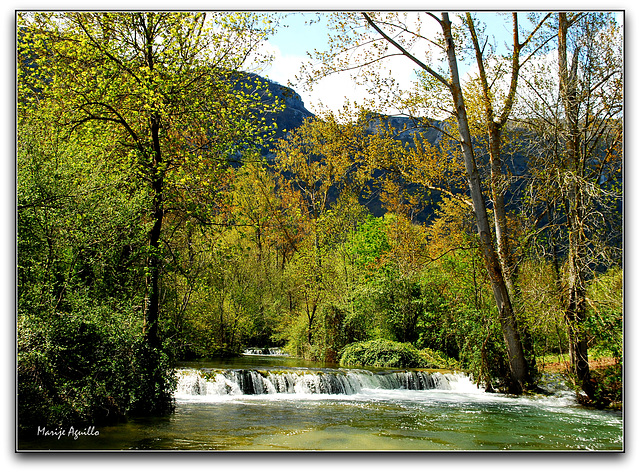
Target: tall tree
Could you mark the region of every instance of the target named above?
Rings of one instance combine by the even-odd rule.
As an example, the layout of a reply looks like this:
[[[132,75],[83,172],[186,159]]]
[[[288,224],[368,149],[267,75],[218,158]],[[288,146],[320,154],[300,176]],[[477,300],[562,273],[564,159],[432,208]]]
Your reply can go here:
[[[535,26],[522,42],[519,37],[520,30],[517,11],[512,13],[512,35],[513,41],[510,58],[508,89],[502,93],[499,89],[502,85],[502,65],[498,64],[493,72],[487,66],[488,61],[492,59],[486,52],[486,42],[481,45],[481,37],[478,33],[472,13],[466,12],[466,25],[470,33],[478,69],[478,80],[481,93],[481,105],[483,109],[483,128],[488,135],[488,143],[490,162],[490,189],[493,206],[494,225],[497,250],[506,283],[513,298],[514,292],[513,274],[515,271],[512,251],[510,249],[505,194],[509,186],[504,170],[504,159],[502,155],[502,132],[511,115],[516,95],[521,66],[533,57],[536,50],[546,43],[539,45],[526,57],[522,57],[526,47],[534,38],[537,31],[541,29],[551,14],[546,14]]]
[[[422,32],[419,18],[414,23],[398,14],[375,14],[362,12],[359,19],[354,13],[346,19],[341,18],[336,22],[340,47],[321,56],[326,66],[319,71],[321,75],[343,70],[362,68],[393,56],[400,56],[412,62],[429,78],[444,88],[453,104],[452,114],[457,124],[460,147],[463,155],[467,181],[477,225],[477,230],[486,268],[490,278],[509,360],[510,376],[510,391],[522,392],[531,379],[501,263],[494,243],[481,181],[476,163],[466,106],[461,85],[456,54],[456,40],[448,14],[443,12],[440,18],[427,12],[429,18],[436,21],[440,31],[437,37],[430,37]],[[415,51],[419,51],[418,42],[427,42],[429,50],[434,46],[443,53],[449,76],[422,60]],[[387,88],[390,96],[396,91],[397,84],[377,80],[374,85],[379,89]],[[367,50],[360,56],[352,52],[359,48],[363,50]],[[427,57],[434,55],[427,52]]]
[[[136,171],[138,185],[147,189],[149,204],[146,220],[148,230],[144,312],[145,336],[150,350],[160,349],[162,344],[159,332],[161,278],[163,263],[163,227],[167,211],[171,209],[171,197],[181,170],[198,169],[198,185],[207,181],[207,174],[262,140],[268,127],[259,93],[261,86],[238,72],[260,57],[252,54],[271,30],[269,23],[251,13],[221,14],[154,12],[91,12],[45,13],[36,12],[19,15],[21,74],[19,78],[19,90],[22,107],[35,107],[44,101],[57,110],[57,120],[66,131],[68,139],[74,139],[74,132],[82,127],[85,132],[99,125],[109,126],[112,134],[110,142],[119,145],[119,158]],[[94,147],[104,146],[104,142],[95,142]]]
[[[538,18],[532,17],[534,26],[521,42],[520,35],[520,24],[517,11],[512,13],[512,45],[502,62],[500,56],[487,47],[488,38],[482,38],[482,32],[476,28],[476,21],[471,13],[466,12],[465,22],[470,35],[476,60],[481,113],[481,130],[488,138],[488,149],[490,168],[489,188],[492,202],[495,242],[505,281],[513,302],[518,298],[519,292],[515,282],[518,272],[518,263],[514,254],[519,248],[512,248],[515,229],[509,228],[505,195],[514,188],[505,169],[506,163],[503,154],[503,130],[507,127],[516,99],[521,67],[534,57],[553,38],[553,34],[547,32],[546,38],[538,38],[536,33],[543,28],[552,14],[542,15]],[[530,371],[535,371],[535,361],[529,331],[526,325],[521,325],[520,329],[527,356]],[[509,66],[504,64],[508,60]]]
[[[466,110],[459,79],[454,41],[451,31],[451,24],[447,14],[443,13],[441,22],[451,74],[451,93],[455,104],[465,164],[474,211],[477,222],[477,229],[483,254],[491,283],[496,303],[498,309],[510,367],[513,385],[511,389],[515,392],[521,392],[530,380],[526,359],[517,326],[516,319],[500,261],[495,249],[493,242],[480,180],[475,161]]]
[[[622,41],[620,29],[612,15],[597,13],[564,13],[558,13],[556,23],[558,54],[555,63],[541,64],[528,74],[527,88],[521,91],[524,108],[520,112],[529,117],[527,122],[538,138],[531,159],[535,171],[530,187],[535,206],[532,212],[544,215],[548,224],[543,230],[554,241],[554,260],[567,259],[563,270],[557,262],[559,284],[565,318],[568,328],[572,371],[590,395],[587,333],[583,327],[587,317],[587,286],[593,272],[620,263],[621,251],[621,220],[623,76]],[[537,79],[547,73],[547,82]]]

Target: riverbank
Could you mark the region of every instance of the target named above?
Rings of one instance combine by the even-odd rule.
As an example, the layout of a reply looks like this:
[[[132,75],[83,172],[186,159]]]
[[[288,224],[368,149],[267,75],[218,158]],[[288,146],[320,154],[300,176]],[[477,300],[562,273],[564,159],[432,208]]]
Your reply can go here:
[[[545,362],[544,357],[542,357],[538,362],[540,371],[555,373],[567,373],[569,370],[569,359],[563,360]],[[616,364],[616,360],[612,357],[601,357],[601,358],[589,360],[589,364],[590,370],[602,370],[613,366]],[[552,358],[557,360],[557,357]]]
[[[595,386],[593,397],[588,397],[580,390],[576,388],[578,401],[583,405],[600,409],[621,410],[623,406],[622,397],[623,384],[622,383],[622,366],[612,357],[598,357],[600,358],[590,360],[589,364],[592,384]],[[548,373],[565,375],[567,381],[571,383],[571,379],[568,360],[558,360],[556,356],[552,361],[545,362],[543,357],[539,362],[538,369],[544,373]]]
[[[74,438],[67,435],[56,437],[42,435],[21,439],[20,450],[200,450],[293,451],[315,450],[382,451],[484,451],[488,450],[573,451],[619,451],[623,449],[623,420],[619,412],[580,408],[559,373],[547,383],[549,395],[514,396],[487,392],[462,373],[441,373],[435,370],[375,368],[370,370],[329,366],[290,357],[255,355],[227,359],[193,362],[178,370],[175,412],[167,416],[134,418],[117,425],[95,428],[99,435]]]

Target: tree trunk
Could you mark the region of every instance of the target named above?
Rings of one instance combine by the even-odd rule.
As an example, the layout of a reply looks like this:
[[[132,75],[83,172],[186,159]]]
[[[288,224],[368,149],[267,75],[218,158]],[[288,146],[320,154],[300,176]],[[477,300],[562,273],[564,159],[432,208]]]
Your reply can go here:
[[[313,324],[315,316],[317,309],[317,301],[313,301],[312,308],[309,307],[309,302],[308,297],[309,296],[305,295],[306,303],[306,310],[308,321],[307,333],[308,343],[310,347],[312,345],[313,335]]]
[[[153,224],[149,234],[149,254],[147,258],[146,294],[145,301],[143,330],[148,346],[153,349],[161,347],[158,328],[160,300],[159,294],[161,261],[160,256],[160,242],[164,215],[163,188],[164,184],[163,180],[164,174],[161,168],[162,162],[162,154],[159,133],[161,125],[160,115],[156,112],[149,116],[149,128],[151,140],[151,172],[150,179],[153,202],[152,215]],[[153,13],[147,19],[144,15],[140,17],[145,39],[145,60],[150,72],[154,70],[155,63],[153,48],[154,36],[150,23]]]
[[[503,172],[503,165],[501,151],[502,128],[505,124],[510,113],[514,102],[520,66],[519,58],[521,47],[518,37],[518,30],[517,13],[513,13],[514,28],[513,35],[513,48],[511,70],[511,82],[509,92],[505,101],[503,110],[498,117],[492,103],[492,96],[489,83],[484,65],[483,50],[480,45],[471,14],[466,13],[467,22],[474,47],[479,73],[482,92],[485,122],[489,138],[489,148],[491,180],[490,188],[494,214],[494,225],[498,256],[501,264],[504,278],[511,297],[514,296],[513,270],[515,266],[509,244],[508,226],[504,196],[507,188]]]
[[[471,14],[467,13],[467,21],[475,51],[481,83],[485,116],[485,124],[488,130],[491,179],[491,196],[493,203],[494,225],[498,256],[502,267],[503,277],[512,301],[518,297],[518,288],[515,282],[517,278],[518,266],[513,254],[509,240],[509,230],[505,201],[505,194],[508,187],[503,171],[502,148],[502,130],[506,123],[514,105],[521,64],[520,59],[522,48],[531,38],[520,44],[517,12],[513,12],[513,50],[511,60],[511,80],[508,93],[505,99],[502,111],[498,114],[493,108],[491,91],[484,65],[483,50],[478,39]],[[532,337],[526,325],[520,328],[523,346],[529,356],[527,360],[530,379],[536,371]],[[536,29],[544,24],[542,20]]]
[[[508,231],[505,202],[504,197],[505,184],[502,169],[502,163],[500,147],[501,133],[500,127],[492,120],[489,124],[489,146],[491,177],[491,190],[493,205],[495,235],[496,239],[498,256],[500,260],[503,271],[503,277],[512,296],[514,285],[512,279],[512,271],[513,263],[508,238]]]
[[[569,25],[566,13],[559,13],[558,34],[558,51],[560,94],[565,116],[563,126],[566,133],[565,147],[567,158],[567,175],[571,177],[570,182],[565,183],[565,203],[569,236],[568,279],[568,295],[565,312],[565,317],[568,327],[571,369],[589,396],[590,394],[590,374],[588,360],[588,349],[582,325],[586,317],[585,284],[582,256],[585,247],[584,234],[582,229],[584,206],[583,198],[578,179],[582,174],[580,151],[580,133],[578,127],[578,115],[576,83],[577,75],[577,62],[575,56],[570,69],[568,65],[567,48],[567,32]]]
[[[463,96],[460,85],[453,38],[451,32],[451,24],[447,13],[442,13],[442,25],[451,74],[451,91],[455,105],[467,178],[477,223],[477,227],[481,248],[491,283],[495,301],[497,306],[509,363],[511,379],[510,391],[514,393],[521,393],[529,382],[529,374],[520,337],[517,328],[517,324],[502,270],[500,260],[493,246],[493,242],[479,175],[477,170]]]
[[[484,199],[481,188],[481,184],[475,161],[464,101],[460,84],[450,20],[447,13],[442,13],[441,25],[445,41],[451,76],[450,82],[417,58],[381,29],[366,13],[362,13],[368,24],[404,55],[435,78],[449,87],[455,105],[467,177],[480,239],[480,243],[487,271],[488,271],[497,307],[499,311],[502,329],[509,360],[510,373],[512,382],[510,388],[511,392],[521,392],[529,382],[529,372],[517,328],[516,320],[501,265],[500,259],[494,248]]]
[[[570,203],[569,230],[568,291],[565,313],[565,319],[568,327],[570,360],[572,372],[582,384],[585,391],[588,395],[592,395],[589,384],[590,374],[588,359],[588,348],[585,334],[582,326],[586,318],[586,283],[584,275],[582,257],[581,252],[585,245],[579,227],[580,214],[579,203],[579,198],[574,202]]]
[[[151,131],[154,149],[153,164],[153,176],[151,185],[153,194],[153,209],[152,213],[153,225],[149,233],[149,253],[147,261],[146,292],[144,315],[144,332],[146,340],[151,348],[161,348],[158,327],[160,307],[160,276],[161,270],[160,243],[164,214],[163,189],[164,182],[163,173],[159,168],[162,162],[159,138],[159,120],[155,115],[151,120]]]
[[[581,325],[584,320],[585,307],[584,306],[584,295],[580,289],[572,287],[570,291],[569,300],[565,314],[566,321],[568,326],[569,338],[570,342],[569,349],[572,371],[581,382],[587,381],[590,377],[588,358],[587,343],[584,337],[581,329]]]

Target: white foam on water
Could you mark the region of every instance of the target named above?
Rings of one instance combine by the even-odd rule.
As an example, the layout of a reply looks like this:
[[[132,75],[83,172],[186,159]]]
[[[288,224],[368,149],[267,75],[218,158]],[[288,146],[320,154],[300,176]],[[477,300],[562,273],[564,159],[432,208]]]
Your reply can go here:
[[[467,374],[461,373],[446,373],[419,371],[403,371],[373,372],[365,370],[324,370],[320,371],[298,370],[267,371],[249,370],[222,370],[209,373],[192,369],[178,370],[178,380],[175,397],[178,402],[224,402],[251,399],[255,400],[314,399],[355,400],[376,398],[385,399],[415,397],[416,392],[453,392],[483,394],[484,390],[476,386]]]

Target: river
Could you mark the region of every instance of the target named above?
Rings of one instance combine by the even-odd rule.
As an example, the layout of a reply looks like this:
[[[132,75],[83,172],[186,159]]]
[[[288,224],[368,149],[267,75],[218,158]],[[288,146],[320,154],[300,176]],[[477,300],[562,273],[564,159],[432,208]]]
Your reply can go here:
[[[350,370],[279,356],[248,355],[233,359],[199,363],[185,363],[179,369],[175,413],[164,417],[132,419],[125,423],[95,429],[75,438],[67,432],[56,437],[43,435],[20,443],[19,450],[193,450],[296,451],[311,450],[334,451],[370,451],[379,450],[446,451],[527,450],[532,451],[623,450],[623,420],[621,412],[599,411],[579,406],[571,392],[557,385],[553,395],[513,396],[483,392],[465,374],[436,372],[425,370]]]

